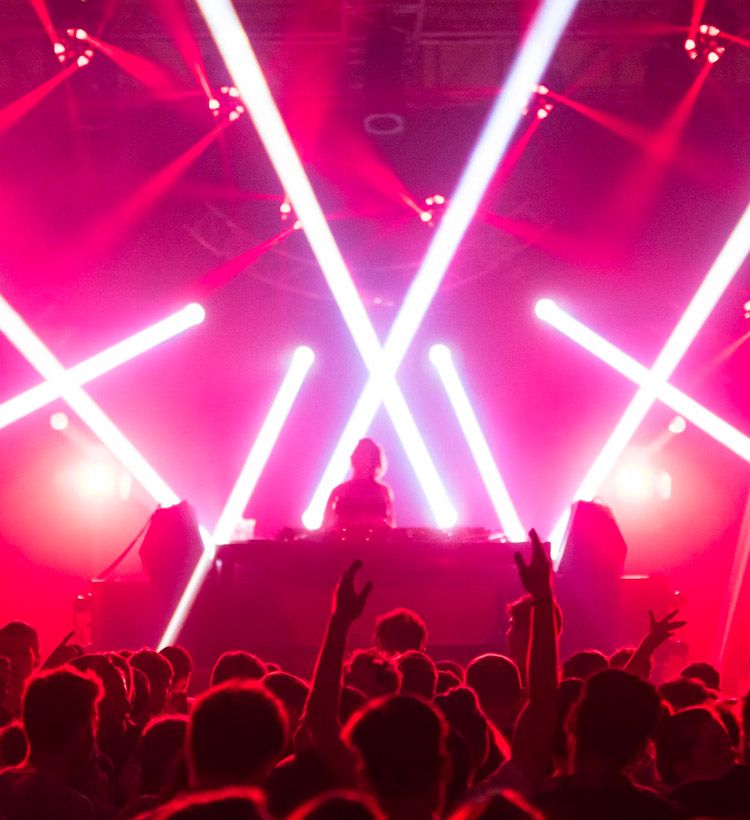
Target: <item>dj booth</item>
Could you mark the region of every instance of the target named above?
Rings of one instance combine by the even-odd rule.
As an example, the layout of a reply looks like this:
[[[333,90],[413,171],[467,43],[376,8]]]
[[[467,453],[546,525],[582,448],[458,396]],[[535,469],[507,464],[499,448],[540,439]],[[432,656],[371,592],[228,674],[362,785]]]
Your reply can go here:
[[[373,582],[373,590],[364,613],[352,629],[349,648],[371,646],[375,617],[396,607],[413,608],[425,621],[429,631],[429,648],[434,658],[449,657],[464,661],[482,651],[504,651],[508,604],[523,593],[513,558],[515,551],[529,546],[511,543],[489,530],[468,528],[447,532],[425,529],[343,531],[330,538],[300,530],[284,530],[276,540],[254,540],[218,546],[214,562],[177,640],[191,651],[199,667],[210,668],[223,650],[244,648],[297,673],[309,675],[323,635],[335,586],[343,571],[357,558],[363,562],[357,583]],[[562,642],[565,653],[593,645],[607,650],[639,639],[649,608],[660,612],[670,605],[669,590],[661,580],[644,576],[622,577],[626,546],[610,512],[599,504],[576,503],[566,539],[565,558],[556,579],[556,593],[564,614]],[[187,505],[179,505],[155,512],[141,544],[140,555],[145,574],[138,580],[117,578],[110,574],[92,587],[93,645],[101,650],[157,644],[200,555],[201,545],[194,519]]]
[[[376,616],[396,607],[406,607],[418,612],[428,625],[430,648],[437,657],[469,654],[503,647],[507,603],[522,594],[513,559],[514,544],[491,540],[389,538],[385,540],[345,541],[252,541],[219,547],[214,570],[207,582],[202,599],[185,629],[185,639],[197,646],[201,629],[197,621],[212,623],[214,638],[219,637],[223,648],[247,648],[271,660],[276,658],[308,667],[320,643],[331,606],[332,593],[342,572],[357,558],[364,562],[357,582],[371,581],[374,585],[363,617],[352,628],[350,646],[370,646]]]

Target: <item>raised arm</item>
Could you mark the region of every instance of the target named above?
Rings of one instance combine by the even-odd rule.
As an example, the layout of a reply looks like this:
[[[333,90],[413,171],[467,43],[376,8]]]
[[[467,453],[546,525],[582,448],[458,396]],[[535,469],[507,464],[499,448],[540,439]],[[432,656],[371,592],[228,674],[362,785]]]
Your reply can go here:
[[[533,786],[548,774],[551,765],[558,690],[558,653],[551,563],[548,553],[549,544],[544,546],[533,528],[529,533],[531,545],[531,558],[527,564],[519,552],[514,555],[522,584],[531,597],[531,627],[527,671],[529,700],[517,722],[512,743],[512,760],[523,772]]]
[[[355,589],[355,577],[363,563],[357,559],[343,574],[334,593],[332,610],[316,665],[309,695],[304,709],[303,724],[311,734],[313,741],[322,754],[333,751],[340,744],[339,735],[340,726],[338,717],[343,663],[348,633],[353,622],[361,615],[372,587],[368,581],[359,592]]]
[[[649,616],[650,625],[648,631],[624,668],[628,672],[646,680],[650,676],[652,655],[656,648],[670,638],[675,631],[685,625],[685,621],[674,621],[680,610],[675,610],[667,614],[664,618],[657,620],[650,609]]]

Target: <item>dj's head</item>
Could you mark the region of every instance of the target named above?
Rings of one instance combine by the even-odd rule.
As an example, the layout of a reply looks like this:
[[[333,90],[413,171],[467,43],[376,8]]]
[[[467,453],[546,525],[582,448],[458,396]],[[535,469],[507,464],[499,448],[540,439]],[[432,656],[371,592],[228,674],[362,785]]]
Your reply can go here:
[[[378,478],[384,474],[386,469],[386,465],[385,458],[380,447],[371,438],[363,438],[358,443],[351,456],[351,463],[355,476],[362,477]]]

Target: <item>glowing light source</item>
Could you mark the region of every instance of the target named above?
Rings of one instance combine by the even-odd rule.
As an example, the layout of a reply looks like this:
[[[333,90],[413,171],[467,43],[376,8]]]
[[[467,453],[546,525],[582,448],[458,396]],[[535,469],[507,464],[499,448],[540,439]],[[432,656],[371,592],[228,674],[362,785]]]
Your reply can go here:
[[[368,429],[382,401],[383,384],[398,370],[438,290],[448,268],[510,143],[534,84],[539,82],[579,0],[542,0],[538,9],[470,157],[444,215],[389,333],[378,368],[371,370],[370,377],[354,408],[303,518],[306,526],[320,524],[329,491],[346,472],[349,455],[355,443]]]
[[[687,424],[684,418],[678,415],[670,422],[668,426],[668,430],[673,434],[678,435],[684,432],[687,428]]]
[[[227,541],[238,523],[290,412],[302,384],[315,358],[313,352],[309,347],[301,346],[295,351],[291,364],[251,449],[243,467],[218,519],[213,535],[204,537],[204,552],[199,560],[163,635],[159,644],[159,648],[171,644],[176,640],[206,576],[212,565],[215,552],[215,545]]]
[[[589,499],[593,497],[650,409],[656,397],[655,386],[660,390],[674,389],[665,385],[750,252],[750,205],[748,205],[675,327],[648,374],[648,386],[639,388],[602,449],[574,494],[574,499]],[[696,416],[702,416],[704,425],[715,419],[723,430],[726,443],[733,428],[711,414],[712,420],[705,416],[709,412],[693,403],[689,407],[691,415],[682,408],[671,406],[698,426]],[[552,558],[559,563],[562,547],[561,541],[570,511],[566,510],[551,533]],[[536,311],[539,318],[547,318],[556,306],[551,300],[544,299],[537,302]]]
[[[51,429],[58,431],[64,431],[69,425],[69,420],[67,415],[63,412],[56,412],[51,415],[49,421]]]
[[[245,108],[239,99],[240,93],[236,87],[224,85],[220,89],[218,93],[208,98],[208,106],[215,118],[224,116],[231,122],[236,121],[245,112]]]
[[[383,373],[377,380],[378,403],[383,400],[400,439],[419,479],[437,522],[442,526],[451,526],[455,521],[455,512],[391,369],[384,367],[381,345],[290,138],[246,34],[230,0],[198,0],[198,4],[227,67],[247,107],[254,124],[299,220],[351,335],[370,373]],[[356,440],[346,439],[346,446],[354,446]],[[317,517],[319,526],[322,515],[322,506]],[[344,470],[348,461],[347,453]]]
[[[53,51],[61,65],[67,62],[74,63],[80,68],[88,65],[95,54],[88,41],[88,33],[83,29],[69,28],[61,33],[53,44]]]
[[[701,24],[694,36],[688,36],[684,43],[684,47],[690,59],[695,60],[701,58],[711,64],[715,64],[725,52],[725,48],[718,39],[721,35],[721,31],[715,26],[707,24]]]
[[[53,401],[61,396],[61,383],[72,386],[78,386],[88,383],[184,331],[203,322],[205,315],[203,307],[196,303],[190,303],[179,311],[98,353],[90,358],[65,371],[61,382],[48,381],[24,392],[0,404],[0,429],[5,427]]]
[[[81,419],[110,451],[156,501],[164,506],[178,503],[179,498],[110,419],[79,385],[67,380],[66,370],[12,306],[0,294],[0,329],[11,343],[44,378],[54,386],[56,392]]]
[[[81,465],[78,470],[75,481],[75,488],[78,495],[84,499],[97,498],[114,498],[118,492],[118,474],[112,465],[104,462],[89,462]]]
[[[470,450],[499,520],[510,540],[520,542],[525,540],[526,532],[519,518],[473,409],[457,371],[448,346],[437,344],[430,348],[430,359],[439,374]]]
[[[643,503],[657,498],[665,501],[671,499],[672,487],[672,477],[667,471],[656,472],[646,461],[634,461],[623,465],[615,474],[615,492],[622,501],[633,503]]]

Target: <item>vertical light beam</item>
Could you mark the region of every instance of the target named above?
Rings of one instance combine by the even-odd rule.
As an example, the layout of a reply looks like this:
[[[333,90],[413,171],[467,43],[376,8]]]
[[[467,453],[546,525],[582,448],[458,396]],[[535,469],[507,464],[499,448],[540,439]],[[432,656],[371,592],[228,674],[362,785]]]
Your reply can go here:
[[[346,471],[352,446],[368,429],[381,403],[382,384],[397,371],[407,352],[496,170],[511,141],[535,85],[539,82],[579,0],[543,0],[528,30],[505,83],[501,90],[443,217],[388,336],[379,367],[373,370],[333,453],[303,518],[306,527],[317,526],[321,520],[330,489]]]
[[[526,534],[489,447],[457,371],[448,346],[437,344],[430,348],[430,359],[438,372],[465,438],[502,527],[512,541],[521,542],[526,541]]]
[[[650,371],[652,383],[666,383],[669,379],[750,252],[750,204],[746,209],[656,359]],[[641,387],[631,401],[603,447],[574,493],[572,500],[589,500],[594,497],[657,398],[652,387]],[[555,525],[551,537],[553,559],[558,562],[562,556],[562,540],[569,514],[567,509]]]
[[[101,376],[182,332],[203,322],[205,315],[203,307],[196,303],[191,303],[181,310],[119,342],[67,370],[61,380],[68,384],[81,386]],[[59,384],[44,382],[0,404],[0,430],[60,397]]]
[[[240,92],[254,125],[305,232],[314,254],[354,342],[371,374],[383,371],[384,377],[378,379],[378,402],[383,400],[439,526],[449,526],[455,523],[456,514],[406,402],[394,378],[394,370],[383,368],[381,345],[282,119],[256,57],[231,0],[196,0],[237,88]]]
[[[213,535],[209,538],[204,535],[204,551],[200,558],[159,643],[160,648],[176,641],[214,559],[215,545],[225,543],[229,538],[253,492],[315,357],[310,347],[300,346],[295,352],[289,369],[279,389],[217,522]]]

